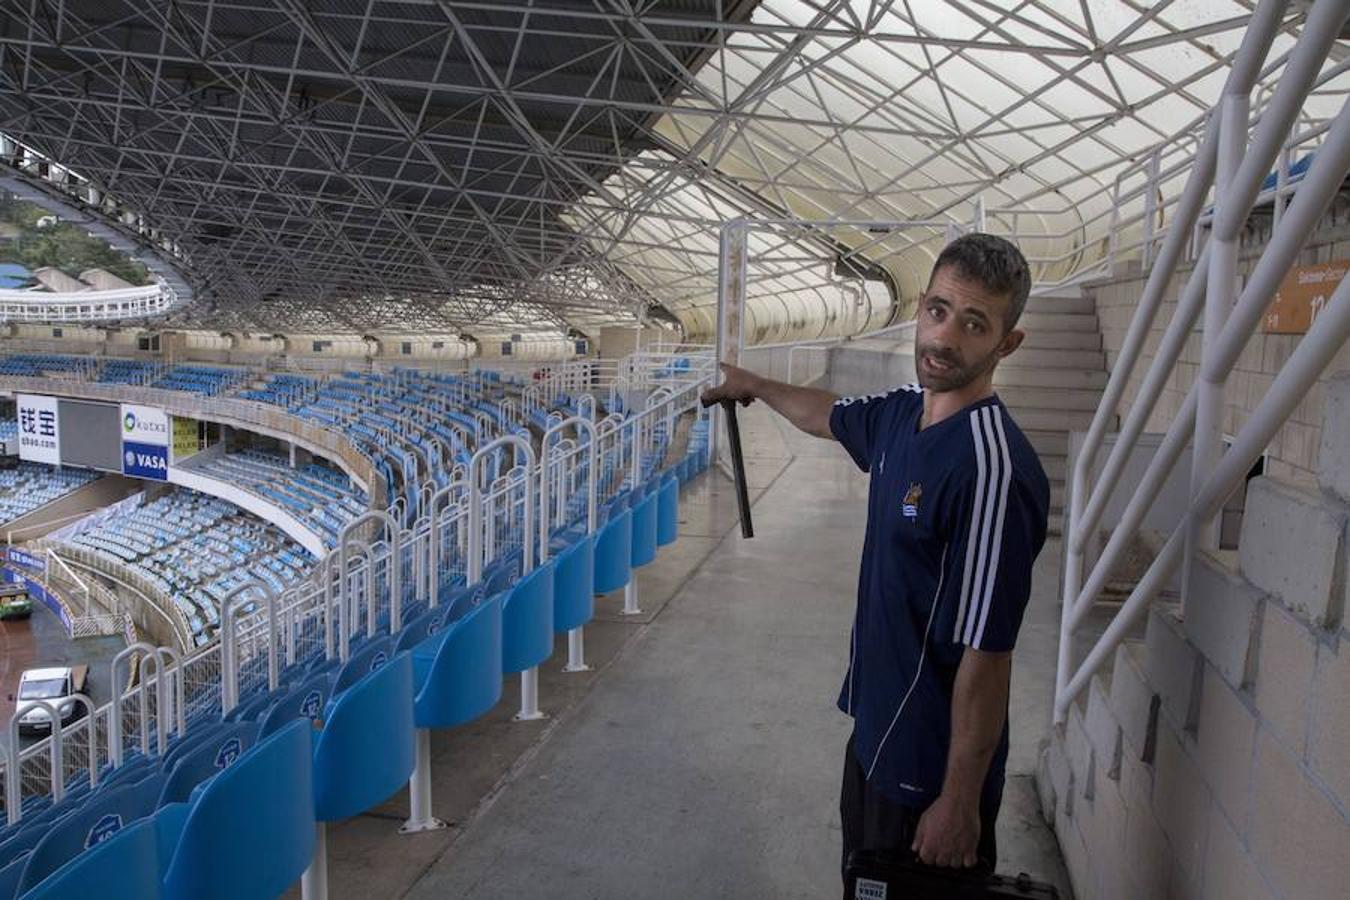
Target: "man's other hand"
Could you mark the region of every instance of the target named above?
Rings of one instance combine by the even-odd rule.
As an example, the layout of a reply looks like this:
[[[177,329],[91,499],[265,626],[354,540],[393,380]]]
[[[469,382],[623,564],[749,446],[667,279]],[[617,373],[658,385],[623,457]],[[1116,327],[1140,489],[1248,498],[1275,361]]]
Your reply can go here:
[[[917,854],[919,861],[927,865],[956,868],[966,868],[976,865],[981,825],[977,803],[963,802],[941,795],[922,815],[916,829],[915,836],[911,849]]]
[[[749,405],[758,395],[758,390],[762,380],[759,376],[749,371],[723,362],[720,366],[723,374],[723,381],[718,385],[704,392],[701,398],[704,406],[709,406],[724,400],[738,401],[743,405]]]

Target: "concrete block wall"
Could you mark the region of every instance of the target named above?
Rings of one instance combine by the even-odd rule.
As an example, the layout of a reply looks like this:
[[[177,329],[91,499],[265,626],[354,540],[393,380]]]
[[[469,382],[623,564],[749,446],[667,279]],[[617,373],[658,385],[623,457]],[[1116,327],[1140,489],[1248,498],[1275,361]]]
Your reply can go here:
[[[1275,376],[1301,339],[1300,335],[1266,335],[1258,329],[1241,355],[1229,381],[1222,426],[1227,434],[1235,434],[1272,384]],[[1268,473],[1293,482],[1308,485],[1315,483],[1325,397],[1325,379],[1312,388],[1287,423],[1270,443]],[[1137,303],[1143,292],[1149,273],[1129,272],[1119,278],[1092,284],[1084,289],[1095,301],[1109,371],[1114,369]],[[1199,371],[1202,339],[1198,325],[1187,340],[1174,373],[1145,430],[1164,432],[1179,410]],[[1338,200],[1296,263],[1306,265],[1350,258],[1350,209]],[[1162,306],[1117,411],[1122,417],[1129,411],[1192,269],[1181,268],[1166,289]],[[1249,236],[1240,264],[1240,273],[1245,277],[1254,266],[1263,242],[1260,236]],[[1345,345],[1327,370],[1328,374],[1350,370],[1350,344]]]
[[[1200,900],[1337,900],[1349,896],[1345,868],[1350,858],[1350,628],[1346,628],[1350,554],[1350,442],[1332,447],[1322,443],[1316,488],[1268,477],[1252,482],[1238,553],[1201,555],[1183,619],[1175,604],[1157,602],[1150,611],[1144,640],[1121,645],[1109,670],[1098,674],[1042,751],[1037,780],[1043,806],[1061,844],[1078,900],[1189,898]],[[1350,375],[1327,380],[1325,435],[1350,433]]]

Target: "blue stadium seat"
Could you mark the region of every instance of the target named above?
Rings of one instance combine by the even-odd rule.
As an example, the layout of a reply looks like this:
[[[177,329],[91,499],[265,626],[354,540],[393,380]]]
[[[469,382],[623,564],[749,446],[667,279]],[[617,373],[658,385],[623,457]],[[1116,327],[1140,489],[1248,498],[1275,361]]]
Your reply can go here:
[[[529,573],[512,588],[504,601],[503,612],[503,672],[508,673],[524,672],[544,662],[552,653],[554,626],[554,563],[549,561]]]
[[[413,667],[411,654],[399,653],[383,666],[368,674],[330,702],[324,726],[314,746],[314,787],[315,817],[320,821],[333,821],[353,816],[380,803],[406,785],[414,766]]]
[[[381,635],[369,640],[358,650],[351,653],[347,662],[340,667],[333,682],[332,695],[336,696],[346,690],[364,677],[387,663],[393,653],[393,643],[387,635]]]
[[[261,721],[259,733],[260,740],[269,736],[291,721],[302,718],[321,723],[331,691],[332,679],[326,672],[304,679],[267,710]]]
[[[148,817],[153,813],[165,779],[162,774],[155,774],[135,783],[116,787],[92,798],[79,809],[54,823],[33,849],[18,885],[19,896],[30,890],[64,865],[85,851],[112,837],[129,824]]]
[[[472,720],[492,709],[502,696],[502,596],[496,595],[487,598],[476,608],[415,648],[413,652],[415,694],[415,721],[418,728],[450,728]]]
[[[395,644],[395,652],[410,651],[444,627],[444,620],[451,613],[451,608],[443,605],[422,612],[404,626],[397,636]]]
[[[20,879],[26,866],[30,850],[26,848],[8,863],[0,863],[0,900],[10,900],[16,896]]]
[[[100,900],[159,900],[162,895],[156,826],[152,819],[147,819],[129,825],[79,855],[21,896],[21,900],[84,900],[94,895]],[[3,873],[0,873],[0,897],[9,898],[4,892]]]
[[[257,721],[229,722],[218,730],[213,731],[210,739],[199,744],[173,763],[159,798],[158,806],[187,801],[197,786],[234,765],[253,745],[257,738],[259,727]]]
[[[278,897],[297,881],[311,860],[315,833],[311,724],[297,719],[257,745],[208,783],[191,808],[167,807],[169,825],[160,836],[161,846],[174,845],[164,876],[165,900],[246,900]]]
[[[650,563],[655,559],[657,551],[657,529],[658,495],[649,493],[634,503],[632,511],[631,562],[633,568],[644,566]]]
[[[658,546],[666,546],[676,541],[678,537],[679,478],[672,472],[667,472],[661,479],[658,495],[657,530],[656,542]]]
[[[596,535],[587,535],[562,552],[554,559],[554,629],[559,632],[571,631],[588,623],[594,616],[595,553]]]
[[[596,535],[593,594],[605,594],[623,587],[628,583],[631,573],[633,533],[633,512],[626,509],[607,521]]]

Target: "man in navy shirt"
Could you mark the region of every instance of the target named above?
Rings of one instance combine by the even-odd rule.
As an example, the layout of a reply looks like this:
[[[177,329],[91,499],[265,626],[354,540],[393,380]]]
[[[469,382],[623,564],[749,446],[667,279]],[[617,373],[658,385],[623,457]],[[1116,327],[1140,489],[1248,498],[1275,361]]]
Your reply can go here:
[[[1046,539],[1049,483],[1031,446],[993,390],[993,373],[998,362],[1015,351],[1025,335],[1016,328],[1031,286],[1027,262],[1013,243],[986,234],[970,234],[950,243],[938,257],[918,310],[914,350],[918,383],[873,396],[841,398],[822,390],[769,381],[743,369],[723,365],[724,382],[707,393],[707,399],[763,400],[805,432],[839,441],[870,479],[868,516],[847,674],[837,704],[855,720],[846,751],[841,798],[844,862],[855,849],[882,851],[936,866],[994,868],[994,827],[1001,799],[1008,746],[1007,714],[1011,655],[1030,591],[1032,566]]]

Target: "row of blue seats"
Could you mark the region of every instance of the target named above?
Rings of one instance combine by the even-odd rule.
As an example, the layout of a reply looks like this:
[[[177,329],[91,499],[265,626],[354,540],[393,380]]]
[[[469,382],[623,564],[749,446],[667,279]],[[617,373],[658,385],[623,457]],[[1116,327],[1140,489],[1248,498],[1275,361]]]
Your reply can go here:
[[[11,354],[0,358],[0,375],[41,377],[49,373],[68,373],[75,372],[86,373],[92,371],[95,364],[92,358],[49,354]]]
[[[100,383],[142,385],[154,380],[158,373],[160,366],[156,362],[140,360],[108,359],[104,362],[96,380]]]
[[[245,369],[226,369],[204,366],[181,364],[173,367],[150,385],[156,388],[188,392],[209,396],[217,396],[249,380],[251,374]]]
[[[409,781],[415,762],[415,729],[456,727],[485,713],[500,701],[503,675],[534,669],[552,654],[553,636],[585,625],[593,616],[595,595],[617,590],[677,536],[679,485],[708,464],[697,434],[685,458],[664,475],[613,497],[606,506],[606,522],[595,534],[555,534],[558,555],[508,586],[500,582],[520,560],[503,560],[475,589],[453,589],[436,609],[415,610],[398,633],[353,642],[346,663],[317,659],[284,672],[277,688],[249,695],[219,723],[198,725],[156,757],[129,758],[73,810],[69,797],[32,820],[0,833],[0,900],[59,900],[85,896],[88,884],[99,883],[99,898],[256,898],[279,896],[313,861],[316,823],[350,817],[385,800]]]

